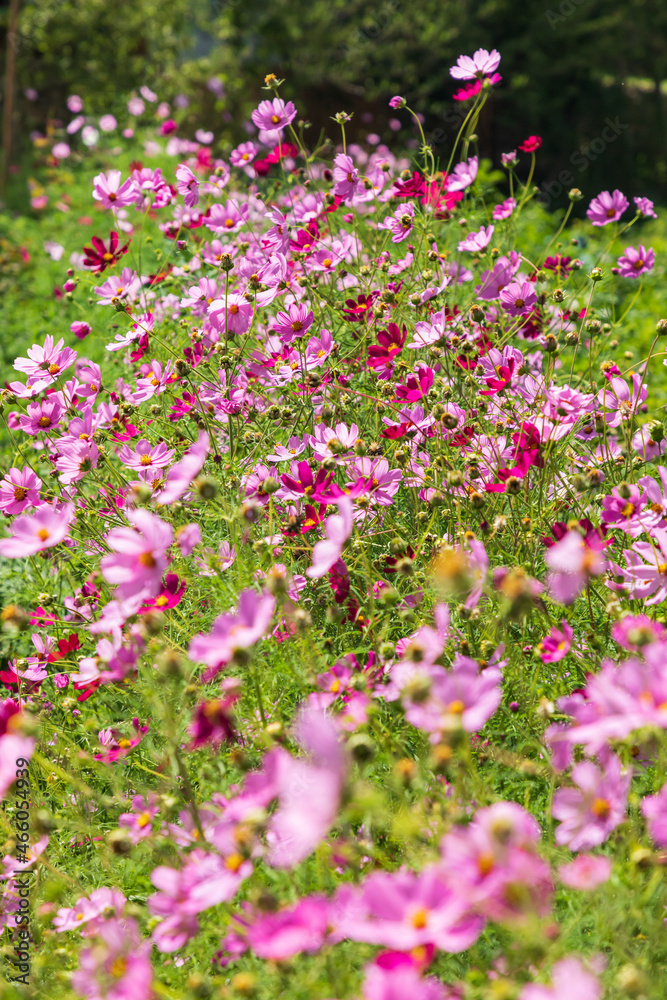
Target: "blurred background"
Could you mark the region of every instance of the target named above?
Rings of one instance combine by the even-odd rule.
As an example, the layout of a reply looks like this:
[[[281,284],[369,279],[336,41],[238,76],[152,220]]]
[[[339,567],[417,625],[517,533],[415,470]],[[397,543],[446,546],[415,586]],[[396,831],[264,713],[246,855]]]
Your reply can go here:
[[[311,123],[312,146],[323,132],[335,133],[330,117],[340,110],[354,111],[350,137],[364,140],[370,131],[394,147],[412,137],[404,114],[400,132],[386,101],[397,92],[424,116],[427,135],[444,161],[460,122],[449,69],[458,55],[484,47],[502,52],[501,77],[480,123],[480,150],[498,166],[500,155],[534,133],[543,138],[535,179],[549,208],[561,206],[571,185],[591,193],[616,186],[631,194],[667,200],[667,2],[661,0],[431,0],[89,0],[0,0],[0,26],[5,132],[11,136],[11,160],[19,162],[34,133],[60,127],[71,119],[65,100],[73,93],[81,95],[89,112],[126,115],[127,97],[146,85],[178,109],[179,127],[228,129],[230,142],[240,139],[251,108],[267,95],[260,89],[268,71],[286,79],[282,94],[296,101],[300,116]],[[8,117],[6,97],[13,84],[13,111]]]

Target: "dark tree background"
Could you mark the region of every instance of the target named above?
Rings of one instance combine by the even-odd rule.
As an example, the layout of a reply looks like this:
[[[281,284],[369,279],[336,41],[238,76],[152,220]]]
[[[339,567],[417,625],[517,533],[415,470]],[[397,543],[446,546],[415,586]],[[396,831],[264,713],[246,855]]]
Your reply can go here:
[[[113,111],[132,89],[146,83],[167,98],[184,89],[193,100],[189,113],[219,127],[221,111],[232,132],[262,96],[262,79],[268,71],[286,79],[285,94],[297,100],[300,114],[312,122],[312,135],[322,128],[335,137],[330,116],[340,109],[355,111],[351,135],[375,131],[384,139],[390,138],[388,97],[401,92],[426,118],[426,128],[443,158],[452,136],[452,93],[457,88],[448,71],[458,55],[483,47],[500,50],[502,81],[485,110],[480,129],[483,152],[498,164],[500,153],[513,148],[530,133],[543,136],[536,180],[559,203],[558,190],[570,184],[590,192],[612,185],[667,201],[667,136],[664,119],[667,84],[667,2],[661,0],[419,0],[119,0],[22,0],[18,92],[31,85],[41,94],[36,106],[16,109],[24,127],[32,116],[65,115],[64,102],[69,92],[81,93],[98,112]],[[204,84],[213,72],[225,81],[226,99],[215,106]],[[571,175],[573,181],[561,183],[559,175]],[[6,19],[6,1],[0,8]]]

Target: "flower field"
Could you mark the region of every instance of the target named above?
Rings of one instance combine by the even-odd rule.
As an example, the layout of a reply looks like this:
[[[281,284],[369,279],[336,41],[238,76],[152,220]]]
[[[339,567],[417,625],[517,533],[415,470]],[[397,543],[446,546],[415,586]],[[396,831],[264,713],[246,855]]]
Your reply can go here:
[[[417,130],[412,148],[348,141],[350,115],[335,115],[335,141],[316,140],[270,74],[243,141],[229,148],[201,129],[187,138],[158,95],[144,87],[129,99],[127,127],[108,114],[93,124],[80,97],[69,96],[70,123],[37,140],[26,213],[0,217],[7,332],[2,343],[0,536],[0,796],[3,800],[2,998],[388,1000],[660,1000],[666,993],[667,735],[667,560],[666,315],[660,210],[640,191],[570,191],[567,212],[548,214],[531,185],[542,140],[532,134],[495,164],[486,159],[475,132],[501,63],[500,53],[481,49],[450,67],[462,125],[438,159],[423,134],[419,110],[387,94],[392,116]]]

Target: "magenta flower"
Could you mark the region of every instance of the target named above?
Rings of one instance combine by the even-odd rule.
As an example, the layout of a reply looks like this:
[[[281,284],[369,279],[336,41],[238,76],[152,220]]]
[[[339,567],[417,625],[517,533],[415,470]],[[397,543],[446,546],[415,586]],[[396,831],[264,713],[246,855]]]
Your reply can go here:
[[[167,550],[173,540],[173,528],[156,515],[142,509],[127,511],[128,519],[133,527],[113,528],[105,540],[112,552],[102,558],[100,565],[104,578],[117,588],[117,595],[122,599],[140,595],[151,597],[159,592],[162,576],[167,566]]]
[[[494,49],[490,53],[484,49],[478,49],[472,57],[463,55],[459,56],[455,65],[450,68],[450,74],[454,79],[463,80],[470,80],[493,74],[498,67],[501,60],[500,53]]]
[[[392,109],[400,109],[406,106],[406,102],[405,98],[399,95],[395,95],[397,96],[392,97],[388,103]]]
[[[628,207],[629,203],[623,194],[616,188],[612,194],[608,191],[604,191],[592,200],[586,214],[593,225],[598,226],[603,226],[619,220]]]
[[[255,590],[247,589],[239,595],[237,611],[223,614],[216,619],[210,633],[197,635],[190,641],[189,656],[196,662],[207,664],[212,670],[205,675],[209,679],[223,666],[230,662],[234,656],[256,644],[266,632],[271,621],[275,607],[275,598],[268,592],[258,594]]]
[[[664,626],[644,615],[627,615],[612,626],[611,633],[613,640],[625,649],[635,652],[640,651],[643,647],[655,642],[663,642],[667,633]]]
[[[487,247],[491,240],[494,232],[494,226],[490,225],[487,227],[481,227],[479,232],[470,233],[462,240],[458,244],[457,249],[460,251],[477,252],[481,252]]]
[[[30,759],[35,748],[35,742],[34,738],[21,735],[15,731],[18,729],[17,723],[21,722],[20,705],[10,697],[4,700],[0,700],[0,801],[4,798],[8,790],[17,779],[17,760],[22,758],[26,760]]]
[[[167,573],[160,591],[156,596],[148,599],[144,602],[139,610],[143,614],[153,610],[160,611],[165,611],[178,605],[182,598],[187,587],[186,581],[179,579],[178,575],[174,573]]]
[[[276,97],[271,100],[263,100],[251,114],[252,121],[258,129],[269,132],[286,128],[294,119],[297,113],[295,106],[291,101],[286,103],[281,99]]]
[[[7,515],[13,516],[22,512],[28,507],[39,507],[42,503],[40,492],[42,481],[27,465],[20,470],[14,467],[10,468],[0,483],[0,510]]]
[[[613,589],[626,591],[632,599],[642,599],[647,605],[662,603],[667,597],[667,530],[660,528],[653,528],[651,535],[651,542],[635,541],[631,548],[623,552],[626,568],[614,565],[613,569],[616,575],[622,578],[621,582],[615,584]]]
[[[330,515],[324,523],[324,531],[327,538],[316,543],[313,549],[312,564],[306,571],[306,576],[313,578],[319,578],[326,574],[341,556],[345,543],[351,535],[353,521],[351,501],[346,497],[341,497],[336,501],[339,508],[339,514]]]
[[[336,936],[405,951],[430,945],[450,953],[457,953],[470,947],[477,939],[483,927],[483,920],[472,912],[464,893],[457,892],[447,883],[442,864],[431,864],[418,873],[407,870],[392,872],[374,872],[356,889],[346,885],[338,891],[333,909]]]
[[[507,345],[500,351],[494,347],[490,348],[487,353],[479,359],[476,370],[485,381],[487,388],[481,391],[480,395],[494,395],[516,385],[519,380],[519,374],[524,363],[524,354],[518,349]]]
[[[562,622],[562,631],[554,626],[542,642],[538,644],[537,648],[543,663],[549,663],[558,662],[566,656],[570,649],[574,632],[565,619]]]
[[[578,959],[572,957],[567,957],[556,964],[552,971],[552,987],[532,984],[524,986],[519,996],[519,1000],[600,1000],[602,993],[602,988],[597,978],[586,970]]]
[[[622,277],[634,278],[638,277],[653,269],[655,261],[655,255],[652,248],[646,249],[642,244],[636,248],[632,247],[625,247],[625,254],[618,258],[617,264],[618,268],[618,272]]]
[[[73,503],[59,507],[42,506],[32,515],[21,515],[12,524],[13,535],[8,538],[0,539],[0,555],[9,558],[23,558],[55,546],[67,538],[70,526],[74,520],[75,512]]]
[[[195,208],[199,201],[199,184],[195,175],[189,167],[185,164],[179,164],[176,170],[177,189],[179,194],[183,197],[186,208]]]
[[[416,963],[411,957],[401,953],[383,953],[399,956],[401,960],[386,967],[382,960],[385,955],[380,955],[376,961],[366,966],[363,987],[363,1000],[403,1000],[408,997],[412,1000],[454,1000],[455,994],[450,993],[441,982],[432,976],[422,976]]]
[[[504,309],[512,317],[528,314],[533,309],[537,301],[534,283],[524,280],[522,281],[514,281],[500,291],[500,299]]]
[[[134,736],[129,738],[119,730],[115,728],[99,730],[98,737],[99,743],[106,748],[104,752],[94,755],[94,759],[108,763],[114,763],[125,756],[136,746],[140,743],[149,729],[149,724],[142,725],[138,718],[132,718],[132,724],[134,731]]]
[[[605,755],[603,770],[590,761],[583,761],[572,768],[572,778],[577,788],[559,788],[553,797],[552,815],[561,822],[555,833],[556,843],[567,846],[573,851],[588,850],[605,842],[609,835],[624,819],[631,774],[623,771],[620,759],[612,753]]]

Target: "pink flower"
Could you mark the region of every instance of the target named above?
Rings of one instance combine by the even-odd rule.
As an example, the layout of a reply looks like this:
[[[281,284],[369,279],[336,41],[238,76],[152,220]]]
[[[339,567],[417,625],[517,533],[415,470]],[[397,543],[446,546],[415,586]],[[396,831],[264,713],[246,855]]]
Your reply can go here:
[[[604,843],[609,835],[624,819],[631,774],[623,772],[620,759],[611,753],[605,756],[603,771],[590,761],[583,761],[572,768],[572,778],[577,788],[559,788],[553,797],[552,815],[561,822],[555,833],[556,843],[570,847],[574,851],[586,850]]]
[[[130,468],[141,471],[154,471],[170,464],[175,451],[167,448],[164,442],[160,442],[153,448],[147,439],[140,439],[133,451],[127,444],[120,448],[119,458],[122,463]]]
[[[32,435],[50,431],[59,425],[64,408],[58,397],[58,394],[53,394],[40,402],[32,400],[27,407],[27,414],[19,415],[19,427],[26,433]]]
[[[0,483],[0,510],[7,515],[13,516],[20,513],[28,507],[36,507],[42,504],[40,493],[43,481],[26,465],[21,471],[14,467],[10,468]]]
[[[612,412],[606,413],[604,417],[609,427],[618,427],[623,421],[627,421],[635,417],[640,406],[647,399],[648,389],[641,375],[635,373],[631,376],[632,382],[632,391],[624,379],[620,377],[614,377],[609,380],[608,387],[598,392],[598,399],[600,406]]]
[[[263,100],[251,114],[252,121],[258,129],[270,132],[286,128],[294,119],[297,113],[295,106],[291,101],[286,103],[281,99],[276,97],[271,100]]]
[[[642,244],[636,248],[632,247],[625,247],[625,254],[620,257],[617,262],[618,272],[622,277],[634,278],[638,277],[653,269],[655,260],[655,255],[652,248],[646,249]]]
[[[516,200],[512,196],[493,208],[492,218],[496,221],[504,220],[510,217],[513,213],[516,207]]]
[[[447,190],[449,193],[461,191],[470,186],[474,181],[478,172],[478,157],[474,156],[467,161],[457,164],[452,173],[447,180]],[[492,233],[494,227],[490,227]]]
[[[123,267],[120,277],[116,276],[109,277],[102,285],[93,289],[99,299],[97,305],[111,305],[123,301],[133,301],[136,297],[141,285],[141,281],[138,275],[130,267]]]
[[[72,908],[61,907],[53,920],[54,930],[61,932],[85,928],[85,936],[91,936],[96,934],[105,921],[112,915],[120,916],[125,905],[126,898],[118,888],[101,887],[94,890],[90,895],[79,898]]]
[[[655,213],[653,201],[645,197],[634,197],[634,201],[638,213],[643,216],[657,218],[657,214]]]
[[[490,53],[484,49],[478,49],[471,58],[464,55],[459,56],[455,65],[450,68],[450,74],[454,79],[469,80],[493,74],[498,67],[501,60],[500,54],[494,49]]]
[[[606,567],[606,558],[603,551],[603,542],[597,545],[593,536],[587,542],[577,530],[569,530],[560,541],[550,547],[545,555],[545,560],[551,571],[548,575],[548,584],[552,597],[564,604],[571,604],[592,578],[603,573]]]
[[[318,896],[311,896],[300,900],[293,906],[282,909],[274,914],[268,913],[253,921],[246,932],[247,941],[255,955],[266,961],[283,961],[304,952],[316,952],[320,950],[326,938],[329,922],[330,904],[326,898]]]
[[[285,311],[278,312],[274,322],[273,328],[280,337],[284,344],[288,344],[293,340],[302,338],[312,326],[314,319],[313,311],[309,309],[307,305],[299,303],[290,303]]]
[[[531,311],[536,304],[537,298],[534,286],[532,282],[524,281],[514,281],[500,291],[500,299],[505,310],[508,314],[513,317],[521,315],[525,315]]]
[[[330,515],[324,523],[324,531],[327,539],[316,543],[313,549],[312,564],[306,571],[306,576],[313,578],[320,578],[326,574],[341,556],[343,548],[351,533],[353,522],[351,501],[345,497],[341,497],[336,501],[339,509],[339,514]]]
[[[195,175],[189,167],[185,164],[179,164],[176,170],[177,189],[179,194],[183,197],[186,208],[193,208],[199,203],[199,184]]]
[[[478,811],[472,823],[466,826],[456,826],[442,841],[443,870],[450,887],[476,911],[488,919],[502,921],[528,914],[544,915],[549,912],[551,887],[549,868],[535,851],[540,837],[540,826],[526,810],[514,803],[501,801]]]
[[[239,231],[246,223],[249,213],[249,206],[245,203],[239,206],[228,199],[224,206],[217,203],[213,203],[208,217],[205,222],[206,227],[217,235],[224,235]]]
[[[392,233],[392,243],[400,242],[406,238],[412,230],[414,223],[414,206],[411,202],[399,207],[394,214],[385,218],[382,222],[378,224],[378,229],[386,229]]]
[[[105,540],[112,553],[103,557],[100,566],[105,580],[117,588],[117,594],[122,600],[140,594],[146,597],[154,596],[159,590],[163,573],[167,566],[166,550],[173,541],[173,528],[156,515],[142,509],[127,511],[127,516],[133,527],[113,528]]]
[[[46,506],[41,507],[32,515],[21,515],[12,523],[13,535],[8,538],[0,539],[0,555],[9,558],[23,558],[57,545],[66,538],[75,515],[74,504],[67,504],[57,508],[54,503],[54,507]]]
[[[160,952],[171,952],[183,946],[198,930],[197,914],[211,907],[232,899],[245,879],[251,875],[253,870],[252,862],[244,859],[237,853],[231,853],[226,857],[216,854],[208,854],[202,850],[196,849],[190,853],[185,867],[181,871],[161,865],[154,869],[150,880],[159,891],[148,898],[148,904],[150,912],[165,919],[153,931],[153,941]]]
[[[255,590],[247,589],[239,595],[237,611],[223,614],[216,619],[210,633],[197,635],[191,641],[188,654],[194,661],[206,664],[213,669],[204,675],[210,679],[220,668],[230,662],[234,656],[256,644],[266,632],[272,618],[275,607],[275,598],[268,592],[258,594]]]
[[[567,957],[556,964],[553,968],[552,977],[553,986],[549,987],[540,985],[531,984],[524,986],[519,996],[519,1000],[599,1000],[602,995],[602,989],[597,978],[585,970],[582,964],[575,957]]]
[[[349,204],[354,196],[359,182],[359,174],[351,157],[347,154],[341,153],[334,158],[334,166],[333,175],[335,183],[334,188],[334,194],[345,202]]]
[[[651,643],[664,641],[666,633],[665,627],[660,623],[655,621],[644,615],[627,615],[612,626],[611,633],[613,640],[625,649],[637,652]]]
[[[132,812],[121,814],[118,819],[119,827],[125,827],[132,843],[136,844],[151,835],[153,831],[152,821],[159,812],[156,793],[150,793],[148,802],[143,796],[137,795],[132,800]]]
[[[255,158],[259,149],[254,142],[249,141],[242,143],[232,151],[229,158],[232,165],[238,167],[242,167],[250,164]]]
[[[80,953],[78,967],[72,974],[71,981],[75,991],[88,1000],[148,1000],[153,994],[152,988],[153,972],[150,957],[150,941],[143,942],[135,919],[126,917],[122,919],[114,918],[101,924],[98,931],[98,938],[94,944]]]
[[[131,177],[121,183],[121,170],[111,170],[108,175],[101,173],[96,176],[93,181],[93,198],[101,203],[103,208],[112,209],[129,206],[136,202],[139,192],[134,181]]]
[[[392,109],[400,109],[406,106],[406,102],[405,98],[399,95],[395,95],[397,96],[392,97],[388,103]]]
[[[250,328],[254,312],[254,305],[252,301],[248,302],[244,295],[235,292],[231,292],[224,297],[214,300],[209,307],[209,317],[214,326],[223,333],[233,335],[246,333]]]
[[[296,739],[310,755],[310,760],[297,759],[287,754],[281,754],[278,761],[277,783],[279,807],[270,820],[267,837],[270,847],[268,863],[281,868],[291,868],[306,858],[325,837],[337,816],[347,764],[336,727],[328,716],[316,709],[308,707],[300,711],[296,724]]]
[[[165,486],[160,496],[160,504],[168,505],[173,503],[184,495],[195,477],[199,474],[205,463],[209,447],[209,435],[205,432],[201,432],[197,440],[179,462],[172,466],[167,476]]]
[[[356,889],[346,886],[339,890],[333,910],[337,937],[408,951],[430,945],[451,953],[463,951],[476,941],[483,927],[483,920],[471,912],[464,895],[452,889],[447,883],[442,864],[431,864],[417,874],[406,869],[395,872],[374,872]]]
[[[559,661],[565,657],[570,649],[573,636],[573,630],[568,624],[566,620],[562,620],[562,631],[554,626],[542,642],[538,644],[537,648],[543,663],[550,663]]]
[[[663,847],[667,846],[667,784],[664,784],[660,792],[655,795],[645,797],[642,802],[642,813],[646,820],[651,837],[658,846]]]
[[[186,557],[192,553],[197,545],[201,544],[202,540],[202,536],[200,526],[195,523],[185,524],[176,529],[176,540],[182,555]]]
[[[604,191],[592,200],[586,214],[593,225],[598,226],[603,226],[620,219],[627,208],[629,203],[623,194],[616,188],[612,194],[608,191]]]
[[[14,363],[13,368],[28,375],[28,385],[37,391],[55,383],[62,373],[76,361],[77,354],[72,348],[64,347],[64,339],[55,342],[52,336],[46,335],[43,347],[34,344],[27,352],[29,358],[18,358]]]
[[[494,232],[494,226],[480,227],[479,232],[473,233],[469,233],[464,239],[459,242],[457,249],[460,251],[477,252],[481,252],[487,247],[491,240]]]
[[[605,856],[586,854],[580,854],[572,861],[559,867],[558,873],[562,882],[569,887],[589,891],[594,889],[608,880],[611,874],[612,868],[611,861]]]

